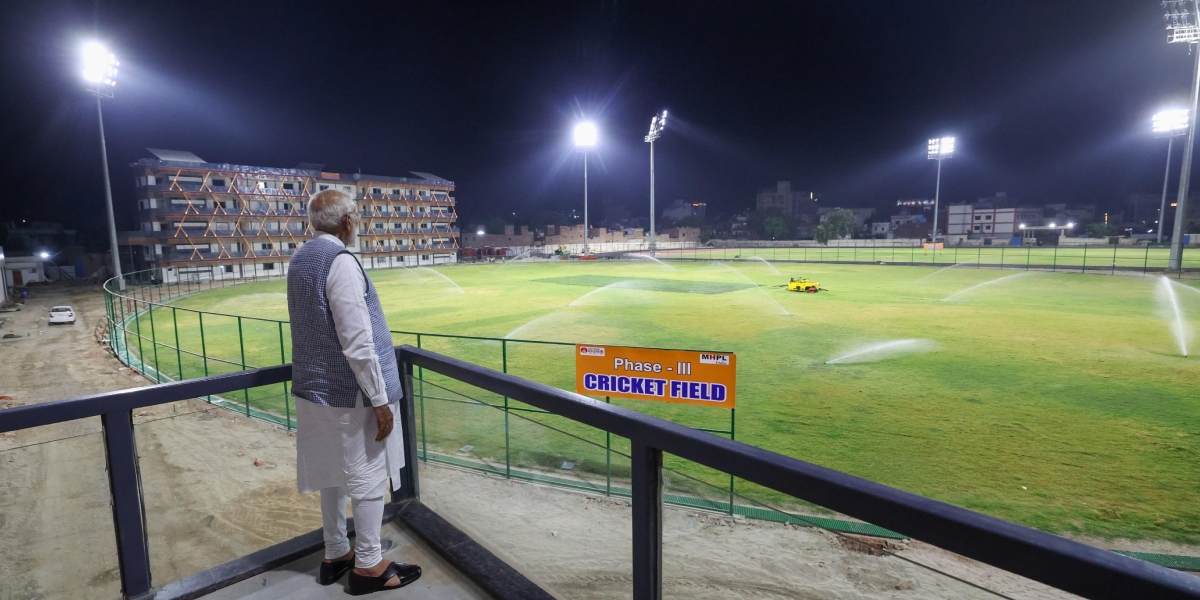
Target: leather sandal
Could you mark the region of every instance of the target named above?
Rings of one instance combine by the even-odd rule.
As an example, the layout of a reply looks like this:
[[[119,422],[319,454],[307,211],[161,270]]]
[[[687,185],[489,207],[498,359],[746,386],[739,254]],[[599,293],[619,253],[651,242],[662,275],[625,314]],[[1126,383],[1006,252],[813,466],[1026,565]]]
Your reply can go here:
[[[419,579],[422,573],[421,567],[415,565],[400,563],[393,561],[380,576],[375,577],[359,574],[352,571],[349,578],[348,593],[352,595],[363,595],[383,591],[401,588]],[[393,577],[398,577],[399,581],[398,585],[388,587],[386,583]]]
[[[319,584],[325,586],[331,585],[339,580],[354,567],[354,556],[349,558],[341,561],[325,562],[321,561],[318,582]]]

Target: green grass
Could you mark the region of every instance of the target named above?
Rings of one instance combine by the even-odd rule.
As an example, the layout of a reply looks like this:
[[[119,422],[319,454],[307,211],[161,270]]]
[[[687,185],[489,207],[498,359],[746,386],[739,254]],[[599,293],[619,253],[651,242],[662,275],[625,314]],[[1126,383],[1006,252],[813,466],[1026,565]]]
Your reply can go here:
[[[737,439],[791,456],[1051,532],[1200,543],[1200,468],[1200,365],[1181,356],[1159,305],[1157,278],[1033,272],[940,301],[975,284],[1013,274],[990,269],[779,263],[780,277],[762,263],[732,263],[755,287],[730,267],[702,262],[675,263],[676,272],[649,262],[484,265],[439,268],[467,291],[463,294],[428,270],[371,271],[393,330],[575,342],[734,351],[739,355]],[[172,346],[177,328],[183,350],[200,353],[199,317],[186,309],[286,320],[283,281],[232,286],[179,299],[174,321],[170,309],[155,309],[153,337]],[[579,461],[579,477],[605,478],[604,435],[551,416],[529,416],[591,441],[591,445],[514,416],[509,421],[513,466],[554,468],[559,460]],[[506,350],[508,372],[567,389],[574,387],[573,353],[570,347],[422,337],[422,346],[500,370]],[[429,399],[422,422],[430,450],[452,453],[470,443],[473,455],[504,465],[504,413],[490,408]],[[245,361],[251,367],[277,364],[290,358],[290,333],[273,322],[242,319]],[[210,373],[241,369],[243,346],[238,343],[237,318],[203,316]],[[939,349],[872,362],[829,365],[825,362],[865,343],[910,338],[932,339]],[[686,424],[719,429],[729,426],[727,411],[633,401],[613,402]],[[158,365],[165,374],[203,375],[203,360],[159,346]],[[248,393],[250,406],[283,415],[288,409],[281,385]],[[796,295],[776,286],[799,274],[818,280],[829,292]],[[448,388],[435,395],[460,394],[497,404],[504,400],[427,374],[425,379]],[[728,484],[724,476],[671,457],[669,466],[717,486]],[[788,500],[739,481],[739,492],[770,503]],[[1200,316],[1200,295],[1180,289],[1179,298],[1186,313]],[[628,460],[614,459],[614,477],[628,474]],[[147,339],[151,334],[148,314],[135,322]],[[395,343],[415,343],[414,336],[396,334]],[[628,441],[614,439],[614,448],[628,452]],[[148,340],[140,352],[154,359]]]

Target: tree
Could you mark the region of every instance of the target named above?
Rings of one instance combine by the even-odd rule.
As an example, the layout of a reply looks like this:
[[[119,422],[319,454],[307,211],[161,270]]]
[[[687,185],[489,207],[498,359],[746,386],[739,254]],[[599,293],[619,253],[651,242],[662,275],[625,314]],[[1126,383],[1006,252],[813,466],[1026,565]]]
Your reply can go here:
[[[765,237],[771,239],[784,239],[788,237],[789,229],[787,222],[783,217],[777,216],[771,216],[763,219],[762,226],[762,232]]]
[[[703,219],[697,215],[690,215],[675,222],[673,226],[680,228],[685,227],[702,228],[704,225]]]
[[[831,212],[826,215],[824,222],[817,226],[814,231],[814,239],[822,244],[827,244],[830,239],[839,238],[852,234],[856,227],[856,222],[853,215],[850,211],[840,209]]]
[[[1114,234],[1114,230],[1108,223],[1100,222],[1094,222],[1087,225],[1086,230],[1087,235],[1092,238],[1103,238]]]

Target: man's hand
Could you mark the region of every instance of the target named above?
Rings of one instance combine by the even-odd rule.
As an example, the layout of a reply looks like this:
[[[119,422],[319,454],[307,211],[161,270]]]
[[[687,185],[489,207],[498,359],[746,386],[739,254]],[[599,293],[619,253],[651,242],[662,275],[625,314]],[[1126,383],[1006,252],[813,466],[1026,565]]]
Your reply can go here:
[[[391,433],[394,426],[394,418],[393,413],[388,405],[382,405],[384,406],[374,407],[374,412],[377,420],[378,432],[375,441],[379,442],[385,439]]]

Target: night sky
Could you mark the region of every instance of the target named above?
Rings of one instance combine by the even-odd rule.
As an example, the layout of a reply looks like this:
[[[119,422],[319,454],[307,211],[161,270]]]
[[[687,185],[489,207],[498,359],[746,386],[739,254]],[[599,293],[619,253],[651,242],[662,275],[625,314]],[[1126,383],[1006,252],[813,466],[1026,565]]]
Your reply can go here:
[[[943,199],[962,202],[1003,190],[1027,203],[1094,203],[1114,208],[1132,191],[1159,192],[1166,144],[1148,134],[1150,114],[1165,105],[1185,106],[1193,67],[1186,45],[1167,45],[1161,6],[1155,0],[898,0],[591,2],[145,2],[8,0],[3,11],[0,138],[5,141],[0,219],[53,218],[83,229],[103,224],[103,195],[94,102],[78,82],[78,52],[82,39],[107,40],[122,62],[116,97],[103,105],[120,229],[133,227],[131,163],[152,147],[192,151],[208,161],[289,167],[301,162],[324,163],[327,170],[393,175],[425,170],[457,182],[460,218],[467,223],[512,211],[582,207],[582,159],[570,146],[570,128],[579,118],[593,118],[601,128],[601,146],[591,163],[591,201],[623,203],[641,213],[648,202],[648,148],[642,139],[656,110],[670,109],[669,127],[656,147],[659,202],[680,198],[708,202],[712,213],[752,206],[755,190],[786,178],[798,189],[816,191],[825,205],[884,206],[899,198],[932,197],[935,165],[924,156],[927,137],[956,134],[960,152],[944,166]]]

